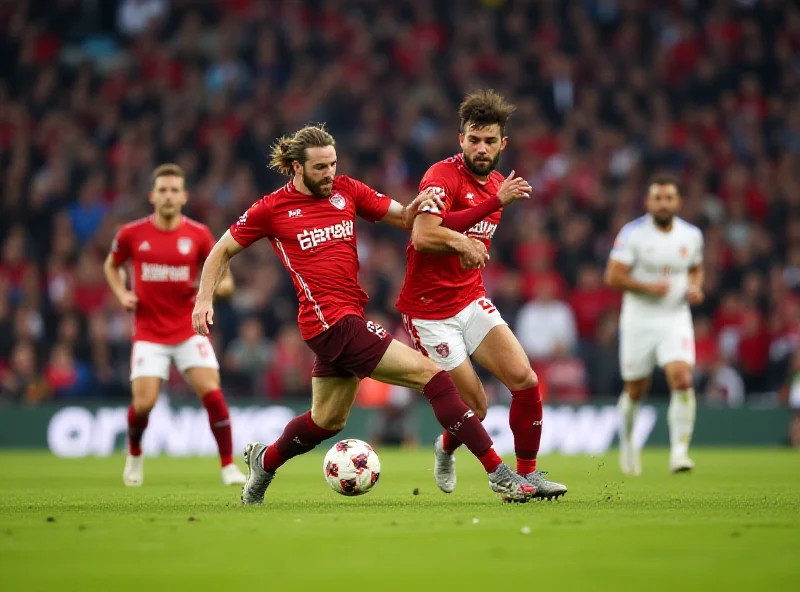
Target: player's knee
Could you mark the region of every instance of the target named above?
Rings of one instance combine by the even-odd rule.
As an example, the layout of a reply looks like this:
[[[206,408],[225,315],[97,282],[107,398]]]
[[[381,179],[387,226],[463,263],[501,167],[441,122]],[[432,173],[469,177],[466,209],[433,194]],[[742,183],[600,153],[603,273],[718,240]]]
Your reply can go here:
[[[647,385],[633,384],[627,384],[624,391],[628,394],[629,398],[633,401],[640,401],[644,396],[646,391]]]
[[[158,396],[154,397],[140,396],[138,397],[134,397],[132,403],[133,408],[136,415],[142,415],[149,414],[155,405]]]
[[[409,378],[415,382],[414,388],[415,388],[421,392],[433,377],[444,371],[438,364],[429,358],[421,356],[421,365],[419,371]]]
[[[195,371],[188,374],[189,381],[194,391],[198,397],[202,398],[207,394],[219,390],[221,386],[220,374],[216,371],[209,371],[203,369],[200,371]]]
[[[538,378],[534,371],[526,364],[520,364],[513,368],[506,377],[506,385],[509,390],[514,391],[529,389],[538,385]]]
[[[692,369],[688,364],[682,363],[674,363],[669,365],[665,369],[668,382],[671,390],[685,390],[693,387],[692,373]]]
[[[194,389],[198,397],[203,398],[207,395],[216,391],[220,390],[220,381],[209,380],[195,385]]]
[[[677,373],[673,378],[671,386],[672,390],[686,390],[692,388],[693,384],[692,377],[691,373],[688,371]]]
[[[473,408],[474,413],[478,417],[480,421],[484,420],[487,414],[488,410],[488,404],[486,400],[484,400],[476,403]]]

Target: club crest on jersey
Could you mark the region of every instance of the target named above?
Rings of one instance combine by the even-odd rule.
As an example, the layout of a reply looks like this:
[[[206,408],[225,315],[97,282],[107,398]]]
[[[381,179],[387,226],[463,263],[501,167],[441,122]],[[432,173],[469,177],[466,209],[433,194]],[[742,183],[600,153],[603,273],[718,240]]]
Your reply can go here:
[[[438,355],[442,358],[446,358],[450,355],[450,350],[448,344],[444,343],[440,343],[434,348]]]
[[[192,248],[192,239],[186,237],[182,237],[178,239],[177,246],[179,252],[183,255],[187,255],[191,252]]]
[[[346,206],[346,200],[340,193],[334,193],[329,199],[330,203],[339,210],[343,210]]]
[[[688,254],[688,250],[686,246],[681,246],[679,251],[680,255],[680,256],[685,258]]]

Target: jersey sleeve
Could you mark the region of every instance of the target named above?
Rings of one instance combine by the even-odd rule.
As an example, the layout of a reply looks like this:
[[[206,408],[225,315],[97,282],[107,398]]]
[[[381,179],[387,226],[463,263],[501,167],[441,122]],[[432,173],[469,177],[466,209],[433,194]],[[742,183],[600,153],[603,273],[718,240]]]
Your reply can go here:
[[[349,179],[351,186],[353,197],[355,201],[356,213],[358,216],[371,222],[375,222],[382,219],[387,213],[392,201],[390,198],[380,193],[363,183],[354,179]]]
[[[634,264],[635,260],[635,236],[630,227],[624,226],[621,230],[616,238],[612,249],[610,253],[610,259],[617,261],[625,265],[630,266]]]
[[[704,247],[704,238],[702,233],[698,228],[697,233],[695,250],[692,257],[690,265],[692,267],[696,267],[702,265],[703,261]]]
[[[111,250],[111,254],[114,265],[118,267],[123,265],[131,256],[131,240],[130,229],[124,226],[119,229],[112,243]]]
[[[271,205],[266,198],[262,199],[254,203],[235,223],[230,226],[229,230],[232,236],[242,247],[246,248],[261,238],[268,237],[273,234],[273,218]]]
[[[455,199],[460,186],[460,181],[456,167],[445,161],[436,164],[429,168],[421,180],[419,187],[420,192],[428,189],[433,191],[442,201],[446,207],[442,212],[437,208],[423,208],[422,212],[436,215],[443,218],[450,210]]]

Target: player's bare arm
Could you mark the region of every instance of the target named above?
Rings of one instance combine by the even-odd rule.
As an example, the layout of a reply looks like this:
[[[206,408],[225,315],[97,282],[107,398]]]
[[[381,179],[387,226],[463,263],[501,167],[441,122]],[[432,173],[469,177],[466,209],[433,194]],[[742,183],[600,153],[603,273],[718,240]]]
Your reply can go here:
[[[138,300],[135,294],[126,288],[126,274],[123,266],[117,266],[114,262],[113,257],[110,253],[106,259],[103,267],[106,280],[112,291],[124,309],[132,312],[136,307]]]
[[[625,292],[629,291],[635,293],[657,297],[662,297],[666,296],[669,290],[669,283],[666,281],[651,283],[645,283],[634,280],[630,274],[632,267],[614,259],[610,259],[605,272],[605,283],[610,287]]]
[[[213,248],[203,266],[199,288],[192,316],[192,325],[196,333],[203,336],[209,335],[209,325],[213,325],[213,296],[217,290],[227,270],[231,258],[243,250],[242,246],[231,236],[230,231],[226,231]]]
[[[214,296],[218,298],[228,298],[235,292],[235,285],[234,280],[229,268],[226,266],[225,270],[219,283],[214,292]]]
[[[704,299],[703,285],[704,281],[704,269],[702,265],[698,265],[689,269],[689,282],[686,297],[688,303],[692,306],[696,306],[702,303]]]
[[[416,217],[420,212],[431,210],[443,210],[445,206],[442,200],[430,189],[426,189],[418,194],[412,202],[407,206],[403,206],[399,202],[392,200],[386,215],[379,221],[387,223],[396,227],[411,231]]]
[[[469,269],[480,267],[484,267],[489,258],[485,245],[479,241],[471,239],[465,235],[443,227],[441,218],[437,216],[423,213],[415,219],[412,231],[411,238],[415,250],[428,253],[449,254],[455,254],[460,257],[464,266]]]

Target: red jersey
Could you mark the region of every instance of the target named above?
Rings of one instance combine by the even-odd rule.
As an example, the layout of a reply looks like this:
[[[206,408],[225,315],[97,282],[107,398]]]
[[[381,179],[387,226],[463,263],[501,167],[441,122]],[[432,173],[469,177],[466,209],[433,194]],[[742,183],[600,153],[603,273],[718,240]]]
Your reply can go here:
[[[468,270],[462,267],[458,256],[417,252],[410,241],[406,251],[408,260],[404,284],[396,305],[399,311],[413,318],[437,320],[453,317],[471,302],[486,295],[480,268]],[[435,187],[445,205],[445,211],[435,213],[443,218],[447,212],[471,208],[497,195],[504,176],[493,170],[485,184],[479,182],[468,169],[462,154],[438,162],[428,169],[419,186],[420,191]],[[481,240],[488,249],[501,217],[499,209],[464,233],[469,237]]]
[[[245,247],[262,238],[267,237],[292,278],[299,301],[298,325],[303,339],[307,340],[325,331],[346,315],[362,315],[368,297],[357,281],[359,265],[355,232],[355,215],[373,222],[385,217],[392,200],[360,182],[347,176],[338,176],[334,179],[331,197],[326,198],[307,195],[297,191],[292,182],[254,203],[230,228],[230,233],[239,244]]]
[[[132,286],[138,300],[135,313],[134,340],[173,345],[185,341],[194,335],[191,319],[196,293],[196,280],[203,263],[216,242],[208,227],[184,216],[174,230],[166,231],[156,227],[151,216],[123,225],[113,242],[111,254],[115,265],[120,266],[130,259],[133,265]]]

